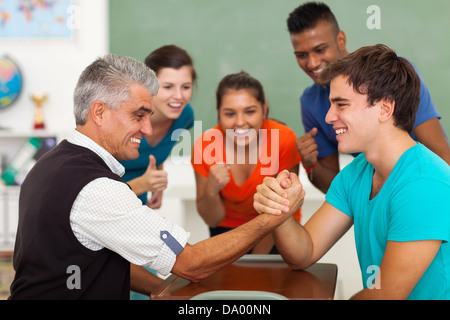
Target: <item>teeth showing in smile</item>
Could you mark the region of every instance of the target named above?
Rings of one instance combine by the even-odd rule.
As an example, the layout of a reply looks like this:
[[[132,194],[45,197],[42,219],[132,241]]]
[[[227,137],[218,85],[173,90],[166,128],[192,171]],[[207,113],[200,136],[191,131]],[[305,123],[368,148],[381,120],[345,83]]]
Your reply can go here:
[[[323,72],[324,68],[320,68],[322,69],[319,69],[315,71],[314,72],[314,73],[318,73],[319,74]]]
[[[141,140],[137,138],[132,137],[131,139],[130,137],[130,141],[133,143],[137,143],[140,144]]]
[[[180,103],[169,103],[169,106],[175,108],[179,108],[183,105]]]
[[[337,135],[344,133],[348,130],[345,129],[339,129],[335,131]]]
[[[322,69],[314,70],[311,72],[316,75],[320,75],[324,70],[326,68],[320,68]]]
[[[233,132],[235,132],[235,134],[239,135],[243,135],[248,133],[250,130],[251,129],[237,129]]]

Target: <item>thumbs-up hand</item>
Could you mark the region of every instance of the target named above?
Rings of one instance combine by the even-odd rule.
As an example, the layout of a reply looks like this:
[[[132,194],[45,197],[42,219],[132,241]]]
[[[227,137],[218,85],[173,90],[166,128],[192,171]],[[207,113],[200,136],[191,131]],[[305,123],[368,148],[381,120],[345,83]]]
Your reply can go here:
[[[314,138],[317,133],[318,128],[314,128],[296,140],[296,146],[301,156],[303,165],[306,167],[310,167],[314,165],[317,161],[318,153],[318,147],[316,143]]]
[[[163,170],[158,170],[156,166],[156,160],[154,156],[150,154],[149,159],[149,164],[146,171],[142,176],[147,186],[146,190],[153,192],[157,192],[162,191],[167,188],[168,181],[167,176],[167,172]]]

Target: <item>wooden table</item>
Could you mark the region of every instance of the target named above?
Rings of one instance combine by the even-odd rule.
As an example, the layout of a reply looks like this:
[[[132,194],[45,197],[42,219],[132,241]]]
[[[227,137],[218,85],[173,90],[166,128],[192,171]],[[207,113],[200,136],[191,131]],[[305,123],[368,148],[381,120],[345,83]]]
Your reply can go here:
[[[162,285],[154,291],[150,298],[153,300],[188,300],[194,296],[208,291],[221,290],[241,290],[274,292],[292,300],[311,299],[333,299],[335,291],[337,276],[337,266],[333,264],[318,263],[305,270],[299,271],[294,271],[289,268],[279,255],[245,255],[240,259],[211,276],[197,283],[194,283],[182,278],[172,275],[166,279]]]

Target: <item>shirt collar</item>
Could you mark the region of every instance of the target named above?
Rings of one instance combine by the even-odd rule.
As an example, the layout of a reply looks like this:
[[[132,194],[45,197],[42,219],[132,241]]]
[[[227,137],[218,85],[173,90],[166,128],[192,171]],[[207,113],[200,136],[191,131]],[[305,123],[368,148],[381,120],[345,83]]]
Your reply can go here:
[[[87,136],[81,133],[75,129],[67,140],[71,143],[77,145],[84,147],[94,152],[103,159],[112,172],[122,177],[125,172],[124,166],[119,163],[110,153]]]

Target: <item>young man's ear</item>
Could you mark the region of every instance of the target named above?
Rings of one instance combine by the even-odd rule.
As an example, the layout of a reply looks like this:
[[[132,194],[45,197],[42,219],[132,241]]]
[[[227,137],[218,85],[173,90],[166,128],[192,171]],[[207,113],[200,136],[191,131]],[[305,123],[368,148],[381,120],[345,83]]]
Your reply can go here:
[[[95,123],[99,124],[103,121],[106,110],[107,112],[107,107],[105,103],[101,101],[97,100],[92,103],[89,113],[92,119]]]
[[[384,122],[392,118],[394,112],[395,106],[395,101],[391,99],[387,98],[383,98],[379,103],[380,103],[380,121]]]

